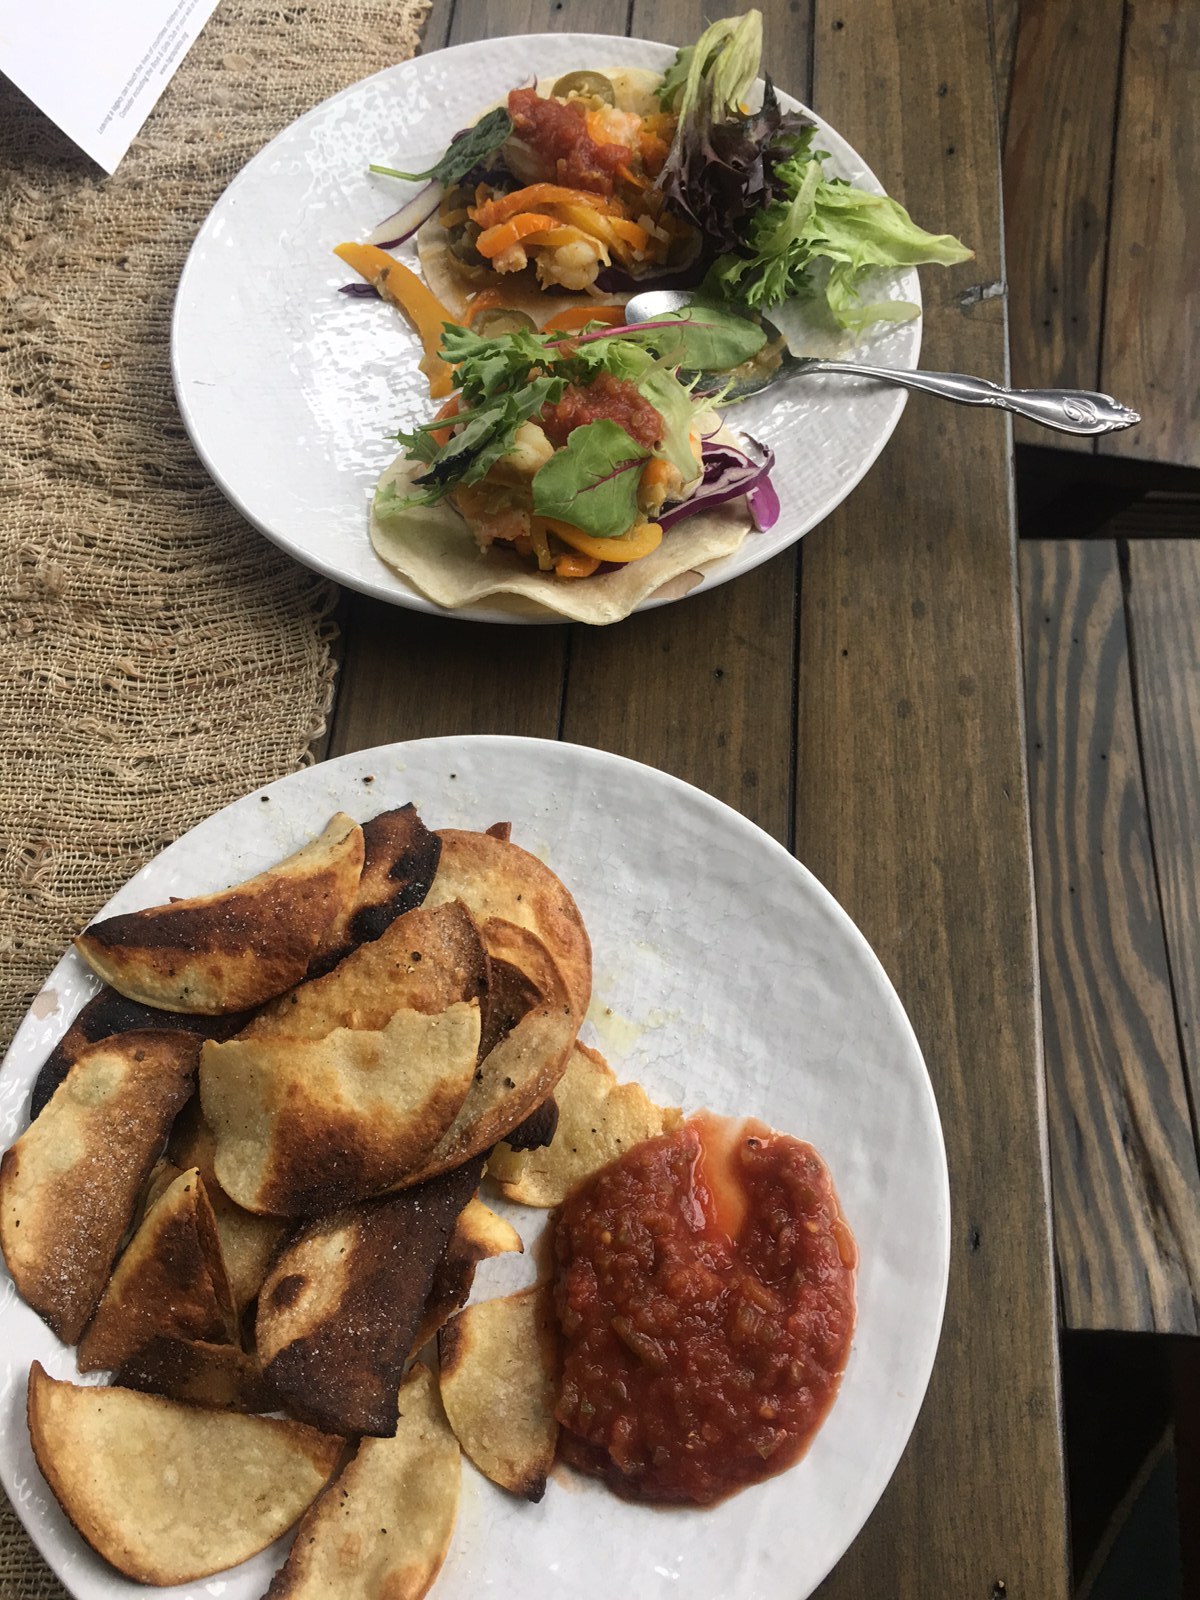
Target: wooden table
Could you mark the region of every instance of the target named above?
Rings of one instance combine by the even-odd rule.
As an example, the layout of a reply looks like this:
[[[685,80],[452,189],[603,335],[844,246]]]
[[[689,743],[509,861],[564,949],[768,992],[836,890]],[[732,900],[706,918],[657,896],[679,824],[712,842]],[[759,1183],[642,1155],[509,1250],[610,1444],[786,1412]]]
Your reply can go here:
[[[897,986],[925,1052],[944,1122],[954,1206],[950,1291],[940,1355],[913,1440],[875,1516],[821,1591],[828,1596],[1054,1600],[1066,1592],[1065,1522],[1019,643],[1014,576],[1010,434],[1000,416],[914,401],[880,462],[843,507],[795,550],[715,591],[605,629],[488,627],[416,615],[348,596],[339,694],[326,754],[430,734],[493,732],[561,738],[618,752],[673,772],[727,801],[797,852],[857,920]],[[998,375],[1007,365],[992,18],[983,0],[766,0],[766,61],[777,80],[830,118],[919,219],[971,241],[976,262],[952,273],[926,272],[925,364]],[[715,7],[685,0],[435,0],[425,48],[526,31],[623,31],[682,44],[694,38]]]

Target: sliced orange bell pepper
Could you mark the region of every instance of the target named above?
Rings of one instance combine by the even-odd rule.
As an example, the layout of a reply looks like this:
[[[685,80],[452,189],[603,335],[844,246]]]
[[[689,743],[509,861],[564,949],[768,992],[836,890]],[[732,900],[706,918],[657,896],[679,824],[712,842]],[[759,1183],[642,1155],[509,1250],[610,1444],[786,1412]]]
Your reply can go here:
[[[591,323],[597,323],[611,327],[622,326],[625,321],[625,306],[596,305],[571,307],[559,312],[542,325],[541,332],[576,332]]]
[[[463,320],[464,326],[470,326],[476,315],[485,310],[503,307],[506,301],[506,291],[496,287],[489,287],[475,293],[468,303]]]
[[[470,216],[483,230],[508,220],[519,212],[541,210],[555,204],[576,203],[604,212],[611,210],[609,202],[602,197],[583,190],[547,183],[537,183],[505,195],[491,198],[471,209]]]
[[[651,241],[651,236],[638,224],[621,217],[598,214],[573,204],[563,204],[557,208],[563,220],[616,249],[622,254],[628,254],[628,248],[635,250],[645,250]]]
[[[565,579],[575,579],[589,577],[601,566],[598,559],[571,552],[555,554],[553,561],[556,576]]]
[[[561,225],[557,219],[543,213],[524,212],[481,232],[475,243],[479,254],[490,260],[519,244],[528,235],[552,230]]]
[[[383,298],[402,312],[418,334],[424,349],[424,356],[420,364],[429,381],[431,397],[437,399],[449,395],[454,387],[453,370],[439,355],[443,326],[456,320],[418,276],[380,247],[350,242],[336,246],[335,254],[376,288]]]
[[[577,552],[601,562],[626,563],[648,555],[662,543],[663,531],[659,524],[651,522],[638,523],[624,536],[609,538],[591,536],[570,524],[551,518],[535,517],[532,524],[535,528],[540,525]]]
[[[456,394],[451,397],[444,406],[440,408],[433,421],[440,421],[444,418],[453,418],[458,412],[460,405],[460,396]],[[440,449],[449,442],[452,432],[452,425],[431,432],[430,436]]]

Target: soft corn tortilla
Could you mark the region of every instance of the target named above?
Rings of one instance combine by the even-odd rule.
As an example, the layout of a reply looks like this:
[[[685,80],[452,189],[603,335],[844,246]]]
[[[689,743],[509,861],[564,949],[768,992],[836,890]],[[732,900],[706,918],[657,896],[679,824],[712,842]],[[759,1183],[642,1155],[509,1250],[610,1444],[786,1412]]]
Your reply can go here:
[[[582,579],[564,580],[540,572],[515,553],[500,546],[481,551],[468,524],[447,500],[433,506],[410,506],[381,517],[372,505],[369,530],[373,547],[382,560],[436,604],[452,610],[501,596],[512,597],[520,611],[533,616],[551,614],[594,625],[610,624],[628,617],[643,601],[694,573],[698,582],[706,565],[736,552],[754,526],[744,497],[700,512],[665,531],[661,545],[649,555],[614,570]],[[393,483],[402,499],[412,479],[426,469],[402,456],[385,469],[376,493]],[[737,438],[723,427],[716,438],[737,448]]]

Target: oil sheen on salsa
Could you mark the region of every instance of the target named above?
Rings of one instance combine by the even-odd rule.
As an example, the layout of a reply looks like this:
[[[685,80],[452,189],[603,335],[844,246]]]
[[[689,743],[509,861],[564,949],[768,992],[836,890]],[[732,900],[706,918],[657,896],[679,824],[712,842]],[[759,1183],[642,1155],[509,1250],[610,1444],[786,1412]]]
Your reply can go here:
[[[563,1334],[560,1449],[566,1460],[630,1499],[705,1505],[791,1466],[806,1448],[834,1400],[853,1332],[856,1249],[823,1162],[810,1146],[753,1122],[732,1123],[703,1114],[671,1133],[636,1147],[596,1175],[565,1202],[555,1227],[556,1307]]]

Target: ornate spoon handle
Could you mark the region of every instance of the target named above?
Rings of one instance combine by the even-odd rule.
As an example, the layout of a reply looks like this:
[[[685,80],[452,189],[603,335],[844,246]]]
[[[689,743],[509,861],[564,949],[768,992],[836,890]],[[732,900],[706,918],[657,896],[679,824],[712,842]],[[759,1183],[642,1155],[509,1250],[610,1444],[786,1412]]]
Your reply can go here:
[[[786,363],[786,376],[821,373],[834,373],[873,379],[925,392],[962,404],[991,406],[1009,411],[1053,429],[1080,435],[1097,435],[1130,427],[1141,420],[1140,415],[1101,392],[1051,389],[1012,389],[985,379],[958,374],[904,370],[814,358],[794,358]]]

